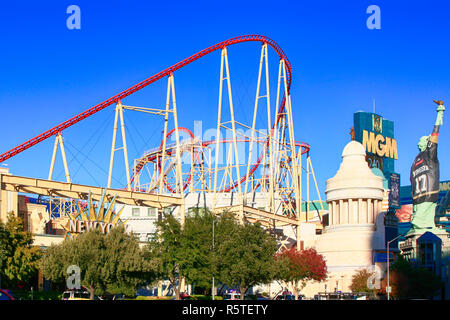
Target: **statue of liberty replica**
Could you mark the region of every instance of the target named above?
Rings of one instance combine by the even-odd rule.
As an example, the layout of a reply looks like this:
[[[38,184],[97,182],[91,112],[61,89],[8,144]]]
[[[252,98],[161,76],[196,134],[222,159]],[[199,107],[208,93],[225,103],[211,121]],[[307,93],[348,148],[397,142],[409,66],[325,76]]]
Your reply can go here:
[[[413,208],[413,213],[411,221],[411,228],[405,237],[405,241],[399,242],[398,246],[403,257],[407,260],[412,262],[415,266],[427,269],[433,272],[436,276],[440,277],[444,284],[440,291],[441,299],[450,299],[450,283],[448,280],[448,273],[450,260],[447,258],[450,251],[450,238],[446,230],[437,228],[435,222],[437,203],[439,199],[439,163],[437,155],[437,151],[439,131],[439,127],[443,125],[443,116],[445,109],[442,101],[434,101],[437,105],[437,118],[431,135],[421,137],[418,144],[419,152],[412,165],[410,173],[410,179],[412,192]]]
[[[435,233],[439,231],[435,224],[435,214],[437,203],[439,196],[439,163],[437,155],[438,138],[439,134],[439,128],[443,123],[443,116],[445,108],[442,101],[437,101],[433,100],[437,105],[437,118],[431,135],[421,137],[418,143],[419,153],[416,157],[412,165],[410,173],[410,179],[412,191],[413,207],[413,213],[411,222],[412,226],[408,234],[417,233],[422,233],[428,231]]]

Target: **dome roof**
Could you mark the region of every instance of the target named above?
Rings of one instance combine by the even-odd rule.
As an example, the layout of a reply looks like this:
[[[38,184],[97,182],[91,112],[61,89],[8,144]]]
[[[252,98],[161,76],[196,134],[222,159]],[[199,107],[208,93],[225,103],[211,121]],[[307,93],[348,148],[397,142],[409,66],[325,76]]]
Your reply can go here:
[[[358,155],[361,156],[365,156],[366,154],[364,148],[362,144],[356,141],[352,141],[346,145],[342,153],[342,157]]]
[[[382,199],[383,187],[383,178],[373,173],[369,167],[365,157],[366,153],[362,144],[356,141],[350,141],[345,147],[342,153],[342,161],[339,169],[335,176],[327,180],[327,187],[326,191],[327,197],[327,201],[332,200],[356,198],[365,198]]]

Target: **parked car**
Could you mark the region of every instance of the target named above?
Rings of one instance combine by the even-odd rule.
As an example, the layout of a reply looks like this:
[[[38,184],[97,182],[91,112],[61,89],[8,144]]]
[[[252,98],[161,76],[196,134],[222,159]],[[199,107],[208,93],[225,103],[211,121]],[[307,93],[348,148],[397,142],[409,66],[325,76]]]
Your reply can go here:
[[[90,300],[90,294],[88,291],[78,290],[67,290],[69,291],[64,291],[62,295],[62,300]]]
[[[223,297],[224,300],[240,300],[241,295],[239,294],[241,293],[233,292],[228,292],[230,293],[226,293]]]
[[[314,296],[314,300],[368,300],[368,296],[364,293],[354,293],[332,292],[330,293],[318,293],[320,294]]]
[[[295,295],[293,294],[280,294],[282,295],[278,295],[275,299],[276,300],[295,300]],[[303,299],[303,295],[298,295],[298,296],[297,300],[301,300]]]
[[[15,300],[13,296],[12,295],[9,290],[1,289],[0,290],[0,300]]]
[[[357,300],[369,300],[369,296],[367,294],[363,293],[355,293],[354,295],[354,299]]]
[[[196,300],[193,297],[188,294],[183,292],[184,293],[180,293],[180,299],[183,300]]]
[[[98,295],[98,300],[123,300],[125,299],[125,295],[123,294],[104,294],[99,296]]]

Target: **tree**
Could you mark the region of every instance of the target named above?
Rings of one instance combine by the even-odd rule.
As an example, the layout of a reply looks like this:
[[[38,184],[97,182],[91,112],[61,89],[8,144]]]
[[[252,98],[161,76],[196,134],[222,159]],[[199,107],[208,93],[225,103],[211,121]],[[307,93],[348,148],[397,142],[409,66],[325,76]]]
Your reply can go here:
[[[186,279],[190,283],[200,286],[207,290],[211,287],[212,274],[220,282],[226,284],[231,287],[235,285],[239,286],[242,300],[249,287],[272,280],[276,269],[273,257],[276,251],[276,240],[271,236],[258,224],[239,224],[231,213],[224,212],[218,218],[206,209],[202,212],[194,211],[193,215],[187,217],[183,228],[177,219],[171,215],[167,215],[159,222],[157,235],[148,246],[149,255],[158,260],[160,264],[158,268],[160,279],[168,279],[175,291],[176,299],[180,298],[182,278]],[[215,227],[214,251],[212,231],[213,223]]]
[[[276,255],[276,259],[285,262],[280,264],[280,268],[277,274],[278,279],[287,283],[294,290],[295,299],[298,299],[298,294],[303,288],[307,282],[312,280],[319,281],[324,281],[327,277],[327,268],[326,263],[322,255],[318,254],[315,249],[311,248],[298,251],[294,246],[290,249],[286,249]]]
[[[186,218],[183,234],[183,246],[185,251],[189,253],[185,262],[184,270],[184,274],[188,282],[203,289],[205,293],[211,289],[212,285],[212,276],[214,272],[213,255],[212,246],[213,235],[212,233],[213,223],[216,223],[216,217],[208,210],[202,210],[202,212],[195,210],[193,215]]]
[[[35,275],[38,269],[39,260],[42,253],[40,247],[32,245],[33,241],[32,234],[24,230],[22,218],[16,217],[12,212],[8,213],[6,224],[0,221],[0,276],[4,286],[12,286],[19,281],[27,282]]]
[[[370,272],[366,269],[361,269],[356,272],[352,277],[352,282],[349,288],[353,291],[351,292],[365,293],[373,295],[375,294],[376,289],[370,289],[367,284],[368,284],[368,280],[375,275],[375,272]]]
[[[412,274],[413,270],[412,265],[400,255],[399,255],[397,259],[390,267],[389,279],[390,293],[390,297],[398,299],[407,299],[411,291],[410,284],[408,278]],[[387,281],[387,277],[384,278],[381,283],[380,293],[386,293]]]
[[[442,287],[442,280],[433,272],[415,265],[405,259],[400,255],[390,268],[389,284],[391,288],[390,296],[397,299],[424,298],[431,298],[437,294]],[[387,279],[384,279],[381,284],[381,292],[386,292]]]
[[[182,282],[184,267],[187,263],[189,253],[185,251],[182,227],[179,221],[176,220],[172,215],[168,214],[160,221],[158,221],[157,226],[158,230],[155,238],[147,245],[148,254],[159,262],[157,266],[157,272],[159,279],[168,279],[174,289],[177,301],[180,299],[181,287]]]
[[[210,291],[212,275],[216,273],[216,265],[214,259],[213,245],[212,242],[213,238],[212,234],[213,222],[217,226],[215,234],[218,235],[222,229],[226,229],[220,227],[220,221],[207,209],[205,210],[193,210],[192,215],[186,217],[184,226],[182,227],[179,221],[171,215],[165,215],[163,219],[158,222],[158,230],[157,235],[148,246],[149,254],[160,261],[159,270],[159,275],[161,279],[168,279],[175,291],[176,299],[180,298],[182,279],[184,278],[190,283],[202,288],[205,291]]]
[[[126,233],[123,227],[117,227],[111,229],[105,238],[105,245],[107,249],[107,263],[104,267],[104,271],[107,285],[106,291],[113,294],[117,294],[122,293],[133,297],[138,286],[148,281],[152,282],[155,278],[155,274],[157,262],[149,257],[146,251],[140,248],[139,243],[133,235]]]
[[[139,243],[133,235],[126,233],[123,226],[113,228],[106,235],[97,230],[92,230],[81,234],[74,238],[69,238],[60,244],[50,246],[46,251],[41,261],[41,268],[44,276],[48,279],[54,281],[62,281],[69,275],[65,273],[70,265],[74,265],[80,268],[81,285],[89,291],[92,300],[95,293],[100,294],[105,292],[114,293],[124,293],[132,296],[136,291],[137,286],[151,279],[155,272],[153,265],[154,261],[148,258],[143,250],[139,248]]]
[[[202,212],[194,210],[193,215],[189,216],[185,219],[184,227],[181,226],[180,222],[171,215],[166,215],[158,224],[158,232],[156,237],[148,246],[149,254],[154,257],[160,262],[159,269],[159,276],[163,279],[168,279],[175,291],[176,299],[179,299],[182,290],[181,286],[183,278],[192,284],[197,285],[207,290],[211,288],[212,264],[212,225],[215,218],[207,209]]]
[[[250,287],[257,284],[270,282],[274,278],[275,270],[274,258],[277,248],[276,240],[263,229],[259,223],[253,224],[246,222],[242,224],[238,223],[231,214],[223,214],[219,220],[217,230],[218,228],[217,244],[215,251],[215,262],[219,280],[231,287],[235,285],[239,287],[241,295],[241,300],[243,300],[245,294]]]
[[[439,293],[443,286],[442,280],[433,272],[427,269],[423,268],[415,268],[412,274],[409,279],[410,281],[412,290],[411,295],[412,297],[423,298],[431,298],[431,299]]]

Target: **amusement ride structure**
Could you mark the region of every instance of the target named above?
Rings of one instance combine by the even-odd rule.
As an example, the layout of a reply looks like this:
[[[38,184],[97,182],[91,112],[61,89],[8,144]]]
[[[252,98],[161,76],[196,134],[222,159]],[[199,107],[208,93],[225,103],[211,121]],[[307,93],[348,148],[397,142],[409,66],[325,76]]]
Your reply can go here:
[[[291,66],[283,50],[270,38],[259,35],[245,35],[223,41],[201,51],[137,84],[18,146],[0,155],[0,163],[53,136],[55,140],[48,178],[47,180],[9,175],[0,175],[1,190],[32,193],[58,198],[86,200],[89,196],[98,201],[103,195],[119,204],[155,207],[161,210],[171,207],[184,224],[187,199],[194,194],[207,194],[209,199],[203,203],[218,215],[225,210],[235,212],[238,219],[253,222],[259,221],[269,229],[291,227],[299,247],[300,225],[310,219],[308,212],[310,201],[310,176],[312,176],[320,203],[317,212],[320,220],[324,210],[311,162],[309,145],[295,140],[290,90],[292,74]],[[217,114],[216,138],[205,141],[193,134],[189,129],[179,126],[175,88],[175,73],[189,64],[215,51],[221,51],[219,95]],[[107,184],[103,186],[91,186],[72,183],[64,147],[63,136],[64,130],[112,105],[116,105]],[[238,121],[235,116],[227,50],[229,46],[246,42],[257,42],[262,43],[252,122],[246,124]],[[146,151],[130,165],[129,161],[125,128],[124,112],[141,112],[163,118],[164,128],[160,145]],[[139,106],[130,106],[124,103],[127,97],[163,78],[167,78],[166,105],[162,108],[151,108]],[[111,183],[115,153],[121,150],[123,154],[126,180],[122,189],[111,189]],[[272,111],[269,81],[269,47],[273,49],[279,58],[277,87],[274,107]],[[66,183],[52,180],[58,147],[62,154]],[[265,118],[264,130],[256,127],[256,120],[263,113]],[[306,198],[302,199],[302,176],[306,173]],[[262,195],[265,203],[256,205],[254,201],[255,194]],[[116,148],[117,133],[122,136],[122,147]],[[249,152],[242,152],[241,144],[248,145]],[[220,162],[221,156],[227,160]],[[302,203],[307,205],[302,211]],[[181,140],[180,134],[186,137]]]

